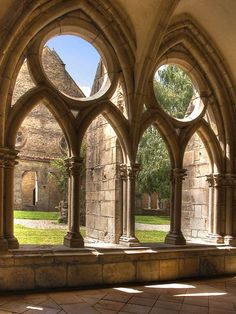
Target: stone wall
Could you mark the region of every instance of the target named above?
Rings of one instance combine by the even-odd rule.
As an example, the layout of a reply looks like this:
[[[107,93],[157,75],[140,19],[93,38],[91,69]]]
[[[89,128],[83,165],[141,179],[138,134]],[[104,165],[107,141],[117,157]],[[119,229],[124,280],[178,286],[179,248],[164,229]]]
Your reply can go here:
[[[184,236],[188,239],[192,238],[197,239],[203,239],[207,236],[208,224],[208,205],[209,201],[208,196],[209,191],[208,184],[206,180],[206,175],[210,173],[210,169],[208,155],[203,143],[200,138],[196,133],[192,138],[187,146],[184,158],[184,166],[187,170],[187,176],[183,182],[182,216],[182,229]]]
[[[120,181],[118,175],[118,168],[121,161],[120,149],[116,135],[114,131],[107,121],[101,116],[99,116],[93,121],[88,130],[86,136],[87,150],[86,173],[86,231],[87,239],[106,242],[117,243],[120,236],[120,223],[121,219],[120,206]]]

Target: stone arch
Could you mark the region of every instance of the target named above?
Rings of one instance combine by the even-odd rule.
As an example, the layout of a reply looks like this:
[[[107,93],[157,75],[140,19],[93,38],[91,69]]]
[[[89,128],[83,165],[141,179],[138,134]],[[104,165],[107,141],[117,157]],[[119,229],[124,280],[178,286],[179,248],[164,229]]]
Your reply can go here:
[[[226,66],[223,64],[221,56],[210,39],[206,37],[191,17],[181,16],[171,24],[165,35],[160,50],[160,57],[158,62],[162,62],[170,57],[180,61],[183,60],[189,63],[191,72],[197,77],[194,73],[195,69],[198,69],[198,73],[204,78],[202,82],[206,87],[204,91],[208,93],[205,96],[215,103],[212,113],[216,116],[218,121],[222,121],[222,127],[219,132],[222,141],[230,147],[233,147],[233,141],[232,134],[227,133],[229,129],[234,129],[234,124],[232,120],[233,115],[231,103],[234,103],[235,96],[231,87],[232,85],[232,80]],[[224,152],[226,160],[231,160],[231,162],[227,161],[225,170],[231,172],[234,166],[232,163],[232,149],[229,149],[228,152]],[[192,59],[190,63],[189,56],[185,55],[187,50]],[[203,85],[198,80],[199,86]],[[227,106],[222,105],[226,103],[230,104]],[[227,156],[231,155],[228,159]]]
[[[6,142],[9,147],[14,147],[14,143],[16,135],[16,133],[27,114],[32,110],[35,105],[41,101],[46,102],[47,106],[54,116],[66,136],[69,145],[69,149],[73,155],[76,151],[76,136],[74,133],[74,129],[73,124],[75,124],[74,118],[72,114],[68,110],[61,99],[56,95],[51,93],[50,91],[40,87],[36,87],[30,91],[20,98],[11,110],[7,121]],[[58,105],[55,107],[55,99]]]

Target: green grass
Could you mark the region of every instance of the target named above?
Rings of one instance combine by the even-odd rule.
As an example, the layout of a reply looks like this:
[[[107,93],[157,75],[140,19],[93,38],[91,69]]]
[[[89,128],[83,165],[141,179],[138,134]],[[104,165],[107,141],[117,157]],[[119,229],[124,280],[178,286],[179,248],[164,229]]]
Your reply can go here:
[[[41,245],[46,244],[50,245],[63,244],[63,240],[65,235],[66,235],[67,229],[66,227],[62,229],[44,229],[28,228],[21,225],[15,225],[14,228],[15,235],[18,240],[20,244],[39,244]],[[81,232],[84,237],[85,233],[85,232],[82,228]]]
[[[170,224],[170,217],[168,216],[152,216],[140,215],[136,215],[135,218],[135,222],[138,223],[147,224],[151,224],[155,225],[155,224],[159,225],[163,225]]]
[[[59,245],[63,244],[63,239],[67,231],[66,227],[62,229],[44,229],[28,228],[21,225],[15,225],[15,234],[20,244],[25,244],[46,245],[44,244],[51,245]],[[158,242],[164,242],[165,237],[167,233],[162,231],[136,231],[136,235],[141,243]],[[83,238],[85,235],[85,229],[83,227],[81,231]]]
[[[165,237],[167,234],[167,232],[161,231],[144,231],[136,230],[135,234],[138,239],[140,242],[141,243],[147,243],[164,242],[165,238]]]
[[[51,212],[33,211],[27,211],[15,210],[14,213],[14,218],[20,219],[24,219],[41,220],[57,220],[59,216],[59,213],[57,212]]]

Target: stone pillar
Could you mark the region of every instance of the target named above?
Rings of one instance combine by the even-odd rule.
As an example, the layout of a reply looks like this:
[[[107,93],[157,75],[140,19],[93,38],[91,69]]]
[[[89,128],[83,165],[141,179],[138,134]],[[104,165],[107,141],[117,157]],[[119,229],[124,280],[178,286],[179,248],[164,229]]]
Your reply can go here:
[[[4,158],[4,198],[5,202],[4,207],[5,212],[4,215],[4,229],[5,237],[8,243],[8,248],[11,249],[15,249],[19,248],[19,244],[17,239],[14,236],[14,169],[17,162],[16,162],[18,151],[12,150],[8,150]]]
[[[181,228],[181,222],[182,200],[182,180],[183,182],[185,175],[186,177],[186,169],[178,168],[174,168],[176,169],[172,169],[171,176],[171,218],[170,231],[166,237],[165,239],[165,243],[170,244],[181,245],[186,244],[186,241],[182,233]]]
[[[209,184],[209,197],[211,197],[211,201],[209,203],[209,227],[210,227],[209,231],[208,238],[211,242],[218,243],[223,243],[223,238],[221,234],[221,224],[220,226],[221,220],[220,198],[220,196],[222,192],[223,182],[223,178],[222,174],[211,174],[207,176],[207,180]]]
[[[67,159],[67,167],[69,175],[69,185],[70,189],[68,192],[68,196],[69,200],[68,205],[69,216],[69,220],[68,227],[69,225],[69,230],[64,238],[64,245],[68,247],[76,248],[80,247],[84,247],[84,241],[82,236],[80,232],[80,197],[81,179],[81,175],[82,159],[77,157],[72,157]]]
[[[5,238],[4,231],[4,205],[3,201],[4,197],[4,153],[0,151],[0,251],[4,251],[8,248],[8,244]]]
[[[224,243],[228,245],[236,245],[236,235],[233,234],[233,199],[234,189],[236,185],[236,175],[234,174],[225,174],[224,178],[225,198],[225,209],[226,207],[225,214],[225,230]]]
[[[125,242],[125,241],[127,237],[127,167],[125,164],[121,164],[119,169],[121,182],[121,194],[120,192],[121,198],[121,230],[122,234],[120,238],[120,242]]]
[[[125,179],[123,182],[125,181],[125,184],[123,185],[123,189],[126,185],[126,192],[124,189],[123,198],[123,209],[125,208],[126,213],[123,213],[124,220],[123,221],[123,232],[124,230],[124,225],[126,230],[125,229],[126,234],[123,234],[123,235],[120,240],[120,243],[124,243],[129,246],[136,246],[140,245],[138,240],[135,236],[135,196],[136,176],[137,172],[139,169],[139,164],[134,163],[129,166],[127,166],[127,183]]]

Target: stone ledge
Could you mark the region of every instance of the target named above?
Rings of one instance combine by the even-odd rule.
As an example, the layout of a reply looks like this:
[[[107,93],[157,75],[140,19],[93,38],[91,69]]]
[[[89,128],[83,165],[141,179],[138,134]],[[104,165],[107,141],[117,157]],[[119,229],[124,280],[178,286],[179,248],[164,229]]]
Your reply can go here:
[[[62,246],[54,247],[22,247],[17,250],[12,250],[0,255],[0,291],[60,288],[92,286],[111,284],[135,282],[145,282],[152,281],[211,276],[236,273],[236,247],[209,245],[205,246],[193,245],[181,246],[175,247],[167,245],[159,246],[153,245],[151,246],[130,248],[124,247],[116,247],[105,248],[100,246],[95,248],[89,247],[81,249],[70,249]]]

